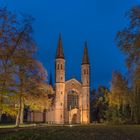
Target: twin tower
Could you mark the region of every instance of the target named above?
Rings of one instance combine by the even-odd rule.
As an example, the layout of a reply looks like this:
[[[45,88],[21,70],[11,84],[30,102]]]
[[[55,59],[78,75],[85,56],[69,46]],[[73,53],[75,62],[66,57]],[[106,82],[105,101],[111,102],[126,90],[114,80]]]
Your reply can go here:
[[[81,66],[81,82],[80,82],[75,79],[74,78],[67,81],[65,79],[65,61],[62,44],[62,40],[61,35],[59,37],[58,46],[56,54],[55,63],[55,96],[56,94],[55,101],[55,111],[54,116],[55,114],[54,121],[56,124],[77,123],[86,124],[90,122],[90,67],[87,48],[87,43],[85,43],[84,53]]]
[[[86,42],[85,44],[84,53],[81,66],[81,81],[79,81],[74,78],[67,80],[65,80],[65,60],[63,51],[61,35],[59,36],[58,45],[55,61],[55,86],[54,90],[55,94],[55,97],[51,106],[44,112],[39,114],[38,112],[31,112],[29,116],[29,121],[42,121],[51,124],[88,124],[90,121],[90,66],[88,57],[87,44]]]

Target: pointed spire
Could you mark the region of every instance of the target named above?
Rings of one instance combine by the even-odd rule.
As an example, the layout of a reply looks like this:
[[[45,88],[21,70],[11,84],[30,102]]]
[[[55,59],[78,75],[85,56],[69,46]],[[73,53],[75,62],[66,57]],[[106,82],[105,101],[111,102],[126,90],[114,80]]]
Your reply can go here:
[[[85,42],[84,55],[83,56],[82,65],[85,64],[89,64],[88,51],[87,46],[87,42]]]
[[[61,34],[59,34],[58,46],[56,54],[56,59],[59,58],[60,58],[64,59],[64,55],[63,51],[62,42]]]

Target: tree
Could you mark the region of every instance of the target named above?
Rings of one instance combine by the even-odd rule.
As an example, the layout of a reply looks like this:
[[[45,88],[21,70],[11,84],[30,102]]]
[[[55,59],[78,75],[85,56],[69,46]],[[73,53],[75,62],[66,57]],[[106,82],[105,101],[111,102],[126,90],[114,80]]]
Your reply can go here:
[[[134,7],[126,14],[129,20],[129,22],[128,26],[121,31],[118,32],[116,38],[116,42],[118,47],[121,51],[125,53],[126,57],[126,63],[128,68],[131,69],[129,68],[135,69],[136,67],[136,65],[140,64],[140,6],[135,6],[137,7]]]
[[[46,72],[41,63],[34,58],[34,55],[36,51],[36,46],[35,42],[32,37],[32,18],[30,17],[26,17],[24,20],[24,26],[22,30],[21,31],[25,30],[24,31],[21,38],[20,42],[16,48],[13,54],[12,61],[14,65],[15,69],[16,90],[15,98],[15,100],[18,108],[17,112],[16,126],[18,126],[23,123],[23,119],[24,105],[27,104],[33,107],[33,104],[35,102],[34,106],[42,108],[41,107],[43,106],[45,109],[47,106],[47,102],[49,101],[47,92],[48,94],[49,87],[45,84],[46,80]],[[46,85],[46,89],[45,86],[43,89],[43,85]]]
[[[109,98],[109,93],[110,93],[108,89],[109,88],[107,88],[104,86],[99,86],[98,91],[99,98],[98,99],[98,109],[97,107],[98,111],[99,118],[100,120],[98,121],[107,121],[108,113],[107,115],[108,111],[109,100],[108,96]]]
[[[14,47],[16,43],[17,34],[18,30],[18,23],[16,19],[16,15],[8,11],[6,7],[0,9],[0,114],[7,112],[13,115],[16,113],[14,108],[12,104],[13,104],[12,100],[9,100],[10,96],[10,94],[13,94],[14,92],[13,87],[14,89],[14,84],[15,82],[13,78],[14,68],[11,59],[11,52]],[[8,105],[7,103],[8,101]]]
[[[130,105],[131,105],[130,98],[131,100],[129,92],[128,83],[127,79],[123,76],[122,75],[120,72],[116,71],[112,74],[111,88],[110,92],[111,92],[109,96],[109,102],[110,114],[111,112],[110,117],[110,119],[115,120],[125,121],[126,117],[128,120],[127,108],[128,110],[127,106]]]
[[[140,87],[140,83],[138,82],[136,82],[139,76],[138,76],[140,72],[139,70],[140,60],[140,6],[135,6],[137,7],[134,7],[126,14],[129,20],[129,22],[128,26],[121,31],[118,32],[116,38],[116,42],[118,47],[126,56],[126,64],[130,74],[131,78],[130,83],[131,83],[131,87],[132,95],[131,94],[133,101],[132,105],[133,107],[133,113],[132,115],[135,121],[135,122],[140,123],[138,112],[139,112],[140,105],[138,100],[140,99],[140,95],[138,90]]]
[[[52,90],[46,83],[46,78],[47,74],[41,63],[35,59],[34,55],[36,51],[36,44],[32,36],[33,29],[32,28],[32,24],[33,18],[29,16],[23,17],[23,21],[16,18],[16,15],[14,15],[5,8],[0,11],[3,20],[4,21],[0,22],[1,37],[0,54],[0,60],[2,68],[0,72],[1,76],[0,87],[1,85],[1,93],[0,91],[1,99],[1,112],[5,112],[10,114],[13,115],[13,111],[16,116],[16,125],[17,127],[21,124],[23,123],[23,115],[24,107],[25,105],[29,105],[32,107],[45,108],[49,105],[51,100],[48,97],[48,92],[49,94]],[[12,112],[10,111],[13,110]]]
[[[96,102],[98,97],[97,94],[96,90],[94,88],[91,92],[91,95],[90,100],[91,98],[90,103],[90,117],[91,121],[96,121],[97,119],[97,115],[96,110],[97,106],[97,102]]]
[[[134,74],[134,84],[133,91],[134,89],[133,94],[133,115],[132,113],[133,117],[135,123],[140,123],[140,65],[138,65]]]
[[[91,102],[92,116],[93,114],[94,120],[95,120],[99,122],[106,121],[107,119],[108,102],[108,97],[109,91],[106,87],[102,86],[99,86],[97,93],[94,89],[92,92],[92,97],[93,95]]]

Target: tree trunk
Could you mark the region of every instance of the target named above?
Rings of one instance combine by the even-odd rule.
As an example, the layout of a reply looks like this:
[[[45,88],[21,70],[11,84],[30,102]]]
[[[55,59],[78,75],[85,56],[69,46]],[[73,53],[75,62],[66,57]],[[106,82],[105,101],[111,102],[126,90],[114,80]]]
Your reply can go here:
[[[20,95],[19,100],[19,106],[18,113],[16,119],[16,127],[19,127],[22,123],[23,125],[23,119],[24,109],[24,105],[22,101],[22,97]]]
[[[131,111],[131,121],[133,121],[133,105],[130,105]]]
[[[1,121],[2,114],[0,112],[0,123]]]
[[[19,93],[20,91],[19,96],[19,108],[16,121],[16,126],[19,127],[19,125],[23,124],[23,120],[24,108],[23,99],[23,95],[22,95],[24,92],[24,70],[22,66],[20,66],[19,69],[20,85],[19,88]]]
[[[21,114],[20,117],[20,124],[23,124],[24,122],[24,104],[22,103],[21,113],[19,114]]]

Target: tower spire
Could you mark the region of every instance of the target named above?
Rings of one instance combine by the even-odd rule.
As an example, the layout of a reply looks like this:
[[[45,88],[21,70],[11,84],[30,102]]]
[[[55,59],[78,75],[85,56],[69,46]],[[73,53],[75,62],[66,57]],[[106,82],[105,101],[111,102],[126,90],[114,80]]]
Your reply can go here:
[[[89,64],[88,52],[87,45],[87,40],[85,43],[84,53],[82,61],[82,65],[85,64]]]
[[[62,40],[61,33],[59,35],[58,46],[56,54],[56,59],[60,58],[64,59],[64,56],[62,44]]]

